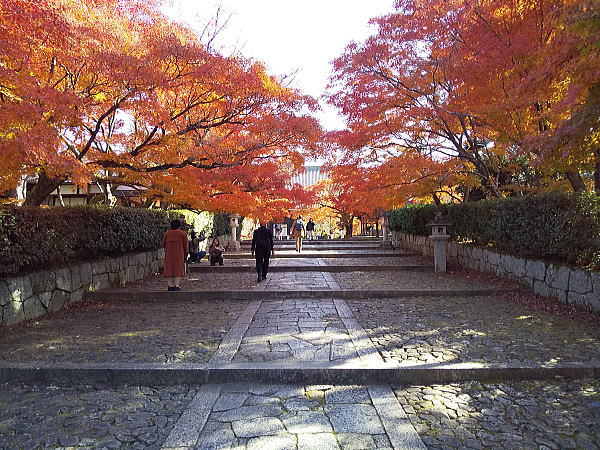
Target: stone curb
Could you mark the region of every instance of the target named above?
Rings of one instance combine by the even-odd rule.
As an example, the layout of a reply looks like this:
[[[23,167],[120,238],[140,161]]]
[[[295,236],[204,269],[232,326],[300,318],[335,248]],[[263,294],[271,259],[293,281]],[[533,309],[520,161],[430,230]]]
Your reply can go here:
[[[384,252],[362,253],[331,253],[331,254],[320,252],[305,252],[289,254],[280,254],[276,252],[274,258],[351,258],[355,259],[360,258],[401,257],[420,256],[424,256],[419,253],[398,253]],[[247,253],[224,253],[225,260],[230,259],[256,259],[249,252]]]
[[[418,264],[408,264],[404,265],[391,265],[381,266],[365,265],[351,266],[347,265],[325,266],[269,266],[269,272],[355,272],[359,271],[366,272],[395,271],[407,270],[432,271],[433,267],[428,265]],[[223,273],[246,272],[255,272],[255,266],[224,266],[194,265],[188,265],[188,272],[212,272]]]
[[[329,384],[362,384],[383,383],[399,385],[424,384],[442,384],[469,381],[508,381],[552,379],[556,377],[575,378],[600,378],[600,366],[569,366],[548,368],[542,367],[469,367],[465,364],[447,365],[427,368],[367,367],[349,364],[337,366],[333,365],[304,363],[302,368],[273,364],[231,364],[220,367],[182,365],[178,367],[147,364],[104,364],[100,365],[86,364],[38,364],[17,363],[0,365],[0,382],[93,383],[155,385],[168,385],[245,382]]]
[[[303,243],[302,248],[306,251],[338,250],[342,251],[349,250],[370,250],[377,251],[381,248],[375,245],[367,246],[346,245],[332,246],[316,246],[308,244]],[[275,251],[280,250],[295,250],[295,246],[287,245],[283,246],[279,246],[275,245]],[[244,250],[250,251],[251,246],[242,245],[241,247],[243,251]]]
[[[253,300],[258,299],[262,300],[275,299],[330,298],[353,299],[414,297],[425,296],[429,297],[448,296],[482,296],[500,294],[514,291],[506,289],[477,288],[475,289],[429,289],[351,290],[267,290],[233,290],[189,291],[172,292],[164,291],[135,291],[115,292],[99,291],[86,293],[85,300],[106,302],[119,301],[144,301],[148,300],[161,301],[175,300],[182,301],[207,300]]]

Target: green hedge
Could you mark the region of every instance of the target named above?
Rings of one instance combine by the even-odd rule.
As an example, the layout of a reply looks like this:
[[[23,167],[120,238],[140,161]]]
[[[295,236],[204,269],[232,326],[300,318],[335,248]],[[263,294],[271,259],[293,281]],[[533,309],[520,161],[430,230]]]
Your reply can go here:
[[[76,261],[93,260],[98,258],[152,250],[160,248],[163,234],[169,227],[169,221],[184,213],[188,222],[194,223],[196,230],[201,230],[201,225],[210,230],[212,226],[212,214],[206,213],[199,214],[186,211],[170,211],[127,208],[81,207],[41,208],[33,207],[2,207],[0,211],[0,276],[64,266]]]
[[[437,211],[441,211],[452,224],[449,231],[454,240],[471,242],[481,246],[489,246],[512,254],[535,258],[552,259],[574,265],[596,269],[600,268],[600,196],[590,193],[581,195],[556,193],[541,195],[488,200],[460,204],[428,205],[411,205],[389,212],[390,227],[392,231],[420,235],[430,235],[430,229],[426,226],[434,217]]]

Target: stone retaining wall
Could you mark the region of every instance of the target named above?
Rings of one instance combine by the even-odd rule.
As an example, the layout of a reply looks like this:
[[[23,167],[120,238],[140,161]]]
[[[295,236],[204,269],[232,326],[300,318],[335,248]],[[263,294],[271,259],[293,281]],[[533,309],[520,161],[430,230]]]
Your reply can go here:
[[[589,310],[600,311],[600,273],[571,268],[567,266],[555,264],[503,254],[472,245],[448,242],[448,264],[478,270],[516,281],[528,287],[537,294],[548,297],[553,297],[564,303],[575,304]],[[433,243],[428,237],[397,233],[393,232],[392,237],[393,246],[420,253],[428,257],[433,257]]]
[[[153,251],[132,254],[89,262],[58,269],[37,272],[17,277],[8,278],[0,280],[0,325],[10,325],[41,317],[49,313],[57,311],[74,302],[81,300],[85,292],[98,290],[119,285],[138,280],[161,270],[164,254],[163,248]]]

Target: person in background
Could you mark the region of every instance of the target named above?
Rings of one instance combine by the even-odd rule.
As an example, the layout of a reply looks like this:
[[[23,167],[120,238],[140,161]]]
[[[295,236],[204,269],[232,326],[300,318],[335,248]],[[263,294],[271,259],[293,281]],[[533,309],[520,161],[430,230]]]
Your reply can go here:
[[[186,232],[186,233],[192,228],[191,225],[186,222],[186,218],[185,215],[181,214],[179,217],[179,220],[181,224],[180,229]]]
[[[176,219],[170,222],[170,230],[165,232],[162,243],[165,250],[163,276],[167,279],[168,291],[181,291],[180,285],[181,279],[185,273],[185,263],[188,251],[188,240],[187,235],[184,231],[180,229],[182,223]]]
[[[211,267],[218,263],[221,267],[223,264],[223,254],[225,250],[224,247],[222,247],[218,238],[214,238],[212,242],[209,247],[209,260]]]
[[[274,226],[275,234],[275,239],[280,240],[281,240],[282,228],[282,227],[280,223],[276,223]]]
[[[300,252],[302,248],[302,240],[303,234],[305,229],[302,217],[300,214],[297,219],[293,222],[292,227],[292,235],[295,240],[295,247],[297,252]]]
[[[201,241],[204,241],[205,237],[203,234],[197,235],[195,231],[191,231],[191,236],[189,240],[189,263],[196,263],[200,261],[206,254],[206,252],[199,249]]]
[[[260,227],[254,231],[251,246],[251,253],[255,256],[256,262],[257,278],[257,282],[260,282],[265,279],[268,272],[270,256],[274,256],[274,250],[273,235],[271,230],[267,228],[266,223],[261,221]]]
[[[314,236],[314,232],[315,224],[312,219],[311,217],[306,225],[306,237],[311,241],[313,240]]]

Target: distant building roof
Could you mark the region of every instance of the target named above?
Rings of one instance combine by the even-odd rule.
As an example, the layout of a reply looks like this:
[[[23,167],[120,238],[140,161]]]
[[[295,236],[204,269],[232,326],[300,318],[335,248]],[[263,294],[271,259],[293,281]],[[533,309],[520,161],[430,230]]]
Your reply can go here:
[[[296,183],[306,187],[312,186],[318,182],[327,178],[327,173],[320,168],[323,166],[317,165],[306,165],[304,167],[305,171],[291,179],[291,183]]]

